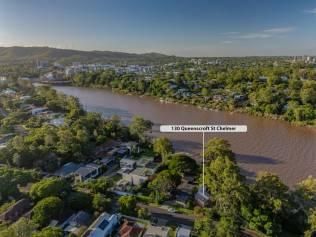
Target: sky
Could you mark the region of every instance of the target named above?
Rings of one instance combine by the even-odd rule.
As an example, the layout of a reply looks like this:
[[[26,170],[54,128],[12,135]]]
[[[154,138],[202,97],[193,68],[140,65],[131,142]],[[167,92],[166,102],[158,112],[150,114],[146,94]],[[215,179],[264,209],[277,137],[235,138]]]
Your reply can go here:
[[[157,52],[170,55],[199,57],[206,56],[301,55],[316,55],[316,0],[154,0],[0,0],[0,46],[47,46],[60,48],[86,50],[104,50],[140,53]]]

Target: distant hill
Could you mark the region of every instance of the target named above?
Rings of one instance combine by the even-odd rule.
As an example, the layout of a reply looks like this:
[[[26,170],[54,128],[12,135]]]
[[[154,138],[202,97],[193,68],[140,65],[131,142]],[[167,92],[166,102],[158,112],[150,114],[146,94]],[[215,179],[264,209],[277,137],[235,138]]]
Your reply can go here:
[[[114,63],[129,64],[133,63],[138,64],[153,64],[166,63],[174,61],[181,58],[173,56],[168,56],[163,54],[155,53],[149,53],[141,54],[129,53],[106,51],[82,51],[78,50],[62,49],[46,47],[0,47],[0,64],[15,63],[13,64],[24,63],[34,63],[38,60],[47,60],[50,62],[56,62],[67,65],[73,62],[90,63]]]

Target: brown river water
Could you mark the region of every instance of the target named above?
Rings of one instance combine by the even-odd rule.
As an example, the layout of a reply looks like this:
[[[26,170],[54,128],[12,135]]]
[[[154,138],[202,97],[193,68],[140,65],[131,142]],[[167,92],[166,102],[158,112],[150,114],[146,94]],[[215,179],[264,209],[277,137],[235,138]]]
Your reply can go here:
[[[55,89],[68,95],[72,95],[78,97],[86,110],[103,113],[104,118],[115,114],[120,116],[124,122],[130,121],[131,117],[135,115],[139,115],[154,122],[153,136],[166,136],[172,140],[177,151],[189,152],[199,159],[202,148],[202,134],[182,133],[159,133],[159,125],[164,124],[221,124],[248,125],[248,133],[215,133],[217,134],[206,133],[205,138],[206,140],[212,137],[221,137],[228,140],[231,144],[232,148],[236,155],[238,163],[242,171],[249,179],[253,179],[258,172],[263,171],[267,171],[278,174],[285,183],[291,186],[304,179],[309,175],[316,177],[316,131],[309,128],[299,127],[292,126],[286,122],[255,117],[244,114],[210,111],[206,111],[193,106],[178,104],[170,104],[162,103],[155,99],[146,97],[141,97],[116,93],[106,89],[81,88],[66,86],[56,86]]]

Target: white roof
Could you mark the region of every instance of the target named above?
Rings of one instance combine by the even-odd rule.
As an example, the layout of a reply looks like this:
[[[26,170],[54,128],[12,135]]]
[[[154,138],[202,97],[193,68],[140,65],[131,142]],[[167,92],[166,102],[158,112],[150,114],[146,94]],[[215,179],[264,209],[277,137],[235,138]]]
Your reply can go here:
[[[190,237],[191,233],[191,229],[188,227],[179,227],[177,230],[176,237]]]

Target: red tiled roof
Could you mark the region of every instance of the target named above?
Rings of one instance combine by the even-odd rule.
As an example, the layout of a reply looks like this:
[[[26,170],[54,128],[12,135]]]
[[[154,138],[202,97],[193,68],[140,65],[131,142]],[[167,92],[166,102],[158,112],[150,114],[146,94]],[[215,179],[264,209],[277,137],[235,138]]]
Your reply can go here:
[[[141,234],[144,230],[143,228],[136,226],[134,225],[136,224],[126,221],[125,221],[121,227],[119,232],[121,237],[137,237],[141,236]]]

